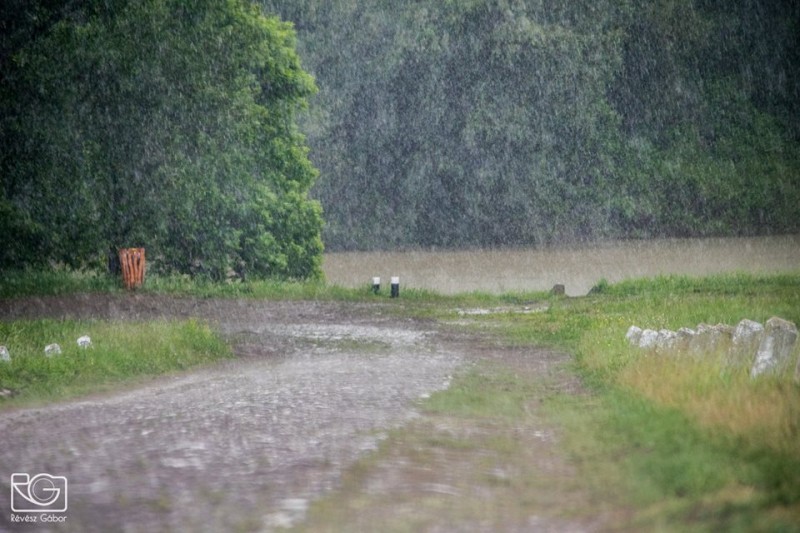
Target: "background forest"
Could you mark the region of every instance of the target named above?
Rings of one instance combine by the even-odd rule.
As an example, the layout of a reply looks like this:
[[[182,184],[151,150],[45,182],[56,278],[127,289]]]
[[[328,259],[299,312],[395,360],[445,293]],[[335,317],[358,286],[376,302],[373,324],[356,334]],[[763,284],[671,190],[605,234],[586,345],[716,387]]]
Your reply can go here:
[[[790,233],[800,231],[800,4],[790,0],[462,0],[456,1],[260,0],[258,7],[246,0],[88,0],[80,2],[12,0],[0,6],[0,269],[40,264],[99,265],[119,246],[145,245],[156,269],[211,277],[240,276],[314,277],[319,274],[323,239],[328,250],[451,247],[539,246],[609,239]]]
[[[411,247],[534,246],[599,239],[770,234],[800,230],[800,3],[789,0],[468,0],[450,1],[264,0],[265,9],[295,23],[304,67],[314,74],[320,89],[303,124],[320,177],[313,192],[323,205],[326,223],[324,238],[328,250]]]

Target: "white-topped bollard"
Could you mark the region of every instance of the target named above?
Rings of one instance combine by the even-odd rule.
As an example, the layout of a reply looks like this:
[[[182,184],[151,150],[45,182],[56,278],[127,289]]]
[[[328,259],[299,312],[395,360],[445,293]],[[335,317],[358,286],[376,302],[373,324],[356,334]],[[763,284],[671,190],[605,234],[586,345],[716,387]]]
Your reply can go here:
[[[395,298],[399,297],[399,294],[400,278],[396,276],[392,276],[394,277],[391,277],[391,298]]]
[[[380,277],[373,277],[372,280],[372,290],[373,294],[379,294],[380,290]]]

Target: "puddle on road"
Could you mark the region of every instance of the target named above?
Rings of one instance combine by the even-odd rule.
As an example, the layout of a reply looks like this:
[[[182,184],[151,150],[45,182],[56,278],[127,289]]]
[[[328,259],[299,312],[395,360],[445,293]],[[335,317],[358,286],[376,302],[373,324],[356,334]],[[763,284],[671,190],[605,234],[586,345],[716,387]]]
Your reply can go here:
[[[267,335],[286,336],[314,341],[322,341],[333,342],[345,340],[366,341],[376,341],[389,344],[393,346],[412,346],[424,342],[432,333],[428,331],[423,331],[372,326],[368,325],[320,324],[308,324],[284,324],[266,325],[260,328],[247,331],[254,335]]]

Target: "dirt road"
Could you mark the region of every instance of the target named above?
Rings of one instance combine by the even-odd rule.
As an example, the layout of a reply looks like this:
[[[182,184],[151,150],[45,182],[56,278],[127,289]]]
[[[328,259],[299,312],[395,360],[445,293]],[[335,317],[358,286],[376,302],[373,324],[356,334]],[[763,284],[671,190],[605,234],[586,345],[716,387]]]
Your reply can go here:
[[[158,380],[125,391],[46,407],[0,413],[0,494],[9,495],[11,472],[47,473],[68,479],[68,506],[64,523],[49,526],[52,531],[265,531],[302,522],[309,502],[335,488],[347,466],[376,447],[387,431],[417,417],[416,402],[436,390],[446,388],[455,370],[486,354],[458,335],[441,331],[435,324],[398,318],[381,305],[299,302],[213,301],[150,296],[95,296],[8,300],[0,305],[0,320],[36,316],[138,320],[142,319],[197,317],[211,322],[234,343],[239,358],[205,369]],[[0,497],[0,530],[32,530],[29,525],[12,523],[8,497]]]
[[[382,315],[380,308],[338,304],[236,301],[179,300],[159,297],[87,297],[28,300],[4,305],[3,318],[41,315],[126,319],[197,316],[210,321],[236,343],[237,360],[112,395],[0,414],[0,482],[2,494],[9,494],[9,475],[14,472],[46,473],[67,477],[69,505],[66,522],[52,527],[59,531],[247,530],[287,525],[302,517],[308,501],[335,485],[342,468],[375,446],[387,428],[396,427],[415,415],[415,402],[423,395],[446,386],[454,369],[464,360],[462,355],[449,350],[436,331],[423,324]],[[12,528],[8,497],[0,498],[0,528]]]

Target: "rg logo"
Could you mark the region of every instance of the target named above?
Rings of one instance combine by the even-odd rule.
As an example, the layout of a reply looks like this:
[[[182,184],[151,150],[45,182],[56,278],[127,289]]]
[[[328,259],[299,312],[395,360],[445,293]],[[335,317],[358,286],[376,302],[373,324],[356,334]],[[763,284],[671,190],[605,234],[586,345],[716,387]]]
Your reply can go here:
[[[24,513],[65,512],[67,508],[67,478],[62,476],[55,476],[45,473],[41,473],[31,477],[26,473],[12,473],[11,478],[11,508],[13,512]]]

